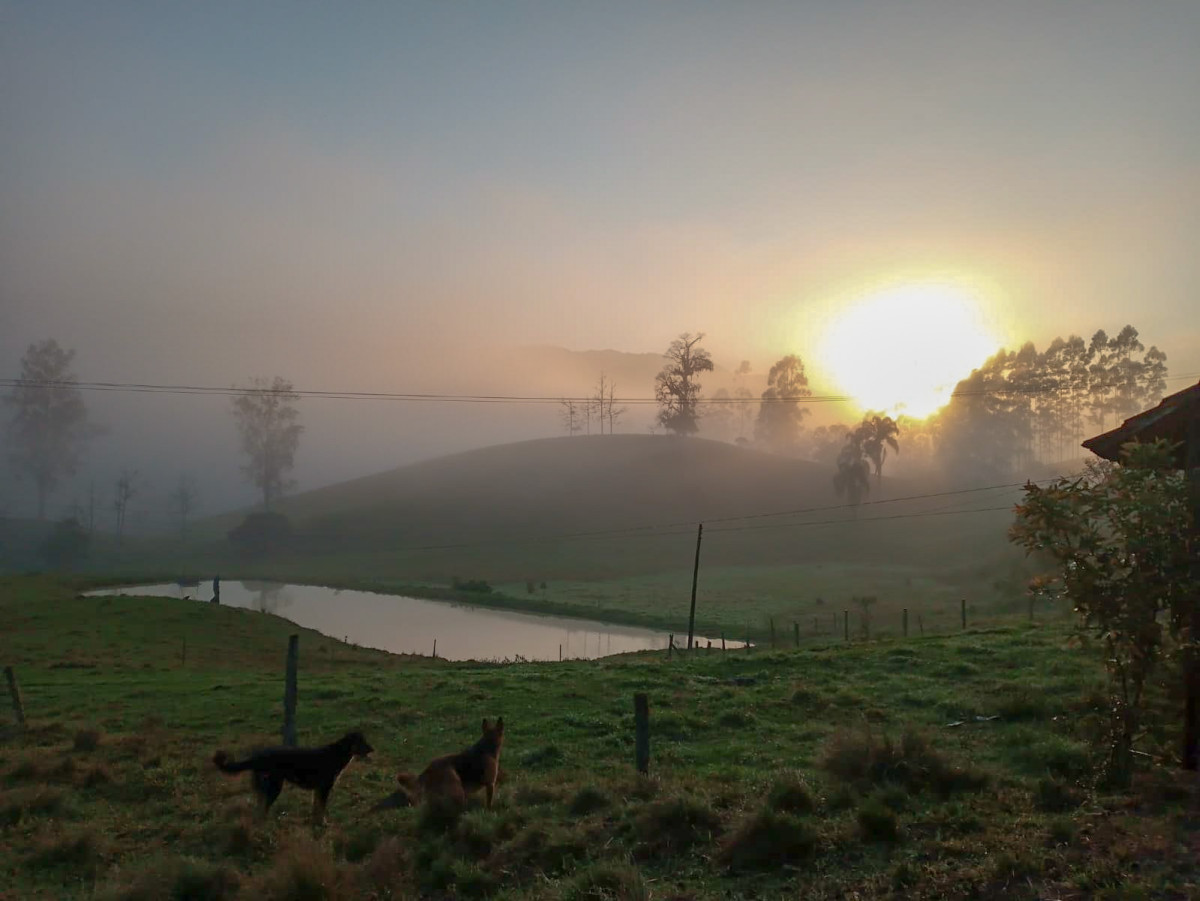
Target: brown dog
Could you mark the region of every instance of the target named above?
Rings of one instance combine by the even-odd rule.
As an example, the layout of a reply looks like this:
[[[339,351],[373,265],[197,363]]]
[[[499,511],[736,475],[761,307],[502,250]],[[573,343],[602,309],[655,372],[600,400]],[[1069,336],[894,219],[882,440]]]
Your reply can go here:
[[[436,758],[417,777],[407,773],[398,774],[397,780],[409,796],[410,802],[414,804],[424,800],[447,803],[460,807],[465,807],[468,795],[482,788],[486,790],[486,807],[492,806],[499,770],[499,759],[504,737],[504,724],[502,716],[493,725],[486,717],[482,723],[482,736],[470,747],[458,753]]]

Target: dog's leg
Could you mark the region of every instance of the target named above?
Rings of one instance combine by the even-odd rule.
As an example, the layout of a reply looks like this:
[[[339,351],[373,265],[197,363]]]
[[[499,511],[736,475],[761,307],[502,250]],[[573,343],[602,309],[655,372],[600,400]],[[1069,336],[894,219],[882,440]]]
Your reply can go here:
[[[489,782],[485,785],[486,795],[486,805],[487,809],[491,809],[493,801],[493,797],[495,789],[494,783]]]
[[[255,772],[254,777],[254,787],[262,803],[261,812],[264,818],[280,794],[283,786],[283,779],[275,775],[264,772]]]
[[[313,808],[312,813],[314,824],[321,824],[325,819],[327,803],[329,795],[333,786],[331,785],[323,786],[314,791],[313,798]]]

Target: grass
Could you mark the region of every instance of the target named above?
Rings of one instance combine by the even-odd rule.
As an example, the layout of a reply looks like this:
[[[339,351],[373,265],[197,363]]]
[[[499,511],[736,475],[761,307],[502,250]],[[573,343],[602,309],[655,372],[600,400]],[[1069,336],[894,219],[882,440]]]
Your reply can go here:
[[[12,898],[363,898],[438,897],[528,899],[574,898],[889,897],[1189,897],[1200,889],[1194,846],[1200,836],[1195,787],[1171,768],[1151,764],[1123,794],[1092,786],[1089,735],[1101,662],[1055,626],[1024,626],[793,650],[634,656],[562,663],[454,664],[352,648],[268,615],[212,605],[127,598],[77,600],[74,585],[47,578],[0,579],[0,632],[23,689],[29,728],[0,742],[0,867]],[[308,826],[309,797],[289,786],[266,821],[255,816],[245,779],[220,775],[209,763],[215,749],[237,750],[278,740],[286,635],[300,633],[300,741],[324,742],[350,728],[364,728],[377,753],[350,766],[332,794],[326,826]],[[394,789],[394,775],[473,741],[484,714],[505,716],[504,780],[494,806],[433,824],[420,809],[368,810]],[[648,778],[633,773],[633,692],[651,697],[652,760]],[[187,636],[187,664],[177,651]]]

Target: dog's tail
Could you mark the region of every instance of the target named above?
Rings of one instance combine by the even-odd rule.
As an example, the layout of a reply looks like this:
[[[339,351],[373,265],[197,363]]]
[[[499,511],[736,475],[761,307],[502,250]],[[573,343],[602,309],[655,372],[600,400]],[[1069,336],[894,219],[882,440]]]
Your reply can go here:
[[[228,754],[224,751],[218,751],[212,759],[215,766],[222,771],[228,774],[235,774],[251,768],[252,764],[252,760],[248,758],[247,760],[236,762],[231,761]]]

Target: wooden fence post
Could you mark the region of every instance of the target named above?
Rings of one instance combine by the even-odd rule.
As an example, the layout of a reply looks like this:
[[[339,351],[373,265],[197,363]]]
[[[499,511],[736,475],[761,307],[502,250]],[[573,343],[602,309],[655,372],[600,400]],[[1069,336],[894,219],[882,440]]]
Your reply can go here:
[[[673,634],[669,634],[668,653],[668,657],[669,661],[672,657],[674,648]]]
[[[923,615],[918,614],[918,620],[919,634],[923,637]]]
[[[908,608],[903,608],[902,615],[902,625],[903,637],[907,638],[909,629],[908,624]]]
[[[775,628],[773,618],[769,618],[770,642],[770,647],[774,650],[776,643]]]
[[[967,621],[966,598],[961,598],[961,618],[962,630],[966,631],[967,625]]]
[[[432,656],[435,660],[437,657],[437,642],[436,637],[433,642],[433,647]],[[585,647],[585,655],[586,653],[586,645]]]
[[[297,740],[296,736],[295,713],[297,697],[298,635],[289,636],[286,666],[284,705],[284,720],[282,732],[282,740],[284,745],[288,747],[296,747]]]
[[[562,645],[560,642],[558,649],[558,658],[559,662],[562,662]]]
[[[646,693],[635,693],[634,699],[635,713],[635,742],[636,764],[637,772],[647,775],[650,751],[649,714],[648,701]]]
[[[800,645],[800,631],[798,622],[794,622],[794,645],[797,649]]]
[[[7,665],[4,670],[15,716],[20,729],[24,729],[26,724],[26,719],[19,687],[13,668]]]
[[[848,642],[849,640],[848,617],[848,610],[844,610],[843,622],[844,630],[844,640]]]
[[[723,652],[726,650],[726,642],[723,630],[721,633],[721,648]]]

